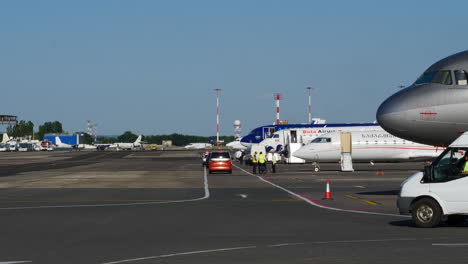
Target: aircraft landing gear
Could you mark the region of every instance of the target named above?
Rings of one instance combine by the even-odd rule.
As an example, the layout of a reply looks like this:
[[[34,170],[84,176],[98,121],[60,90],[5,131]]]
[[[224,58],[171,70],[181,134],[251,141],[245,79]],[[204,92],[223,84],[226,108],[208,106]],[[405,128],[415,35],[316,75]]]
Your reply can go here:
[[[319,166],[318,162],[313,162],[312,165],[314,166],[314,170],[315,172],[319,172],[320,170],[320,164]]]

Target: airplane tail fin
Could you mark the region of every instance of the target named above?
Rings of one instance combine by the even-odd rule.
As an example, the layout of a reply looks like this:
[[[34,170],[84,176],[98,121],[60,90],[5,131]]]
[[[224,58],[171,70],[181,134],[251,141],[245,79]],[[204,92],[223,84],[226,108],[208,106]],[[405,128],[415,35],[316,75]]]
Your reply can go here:
[[[142,134],[141,136],[140,134],[134,143],[137,144],[137,143],[141,143],[142,138]]]
[[[62,143],[59,136],[57,136],[56,135],[55,140],[56,145],[62,144]]]
[[[4,133],[3,136],[2,143],[5,143],[9,141],[10,139],[7,133]]]

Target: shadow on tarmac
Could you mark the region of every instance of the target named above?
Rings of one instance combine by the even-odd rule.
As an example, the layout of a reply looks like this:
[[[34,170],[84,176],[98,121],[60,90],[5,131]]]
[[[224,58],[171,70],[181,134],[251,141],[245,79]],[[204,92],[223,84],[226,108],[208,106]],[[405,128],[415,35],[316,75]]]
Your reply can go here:
[[[398,195],[399,190],[387,190],[389,191],[384,191],[368,192],[360,192],[356,194],[365,195],[396,195],[394,196]]]
[[[398,221],[394,221],[388,223],[391,225],[401,227],[416,227],[413,222],[412,220],[400,220]]]

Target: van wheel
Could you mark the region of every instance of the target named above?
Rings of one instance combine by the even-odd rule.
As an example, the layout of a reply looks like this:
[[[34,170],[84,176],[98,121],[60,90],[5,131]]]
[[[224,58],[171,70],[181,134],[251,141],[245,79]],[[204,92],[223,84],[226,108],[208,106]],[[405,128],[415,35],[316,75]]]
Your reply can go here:
[[[461,215],[449,215],[448,218],[448,224],[451,225],[459,225],[463,224],[466,218],[465,216]]]
[[[321,170],[317,167],[315,167],[314,170],[315,172],[319,172]]]
[[[438,226],[442,217],[442,211],[440,207],[436,201],[432,199],[428,198],[424,198],[415,202],[412,208],[412,218],[416,225],[416,226],[425,228]]]

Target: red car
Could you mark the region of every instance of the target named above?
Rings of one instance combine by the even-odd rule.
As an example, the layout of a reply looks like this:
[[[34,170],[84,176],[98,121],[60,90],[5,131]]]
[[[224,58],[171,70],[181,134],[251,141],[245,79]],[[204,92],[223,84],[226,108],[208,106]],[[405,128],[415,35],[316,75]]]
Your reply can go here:
[[[221,171],[226,172],[230,174],[232,173],[232,162],[230,152],[226,151],[211,151],[207,159],[207,163],[208,169],[210,174],[214,172],[215,171]]]

